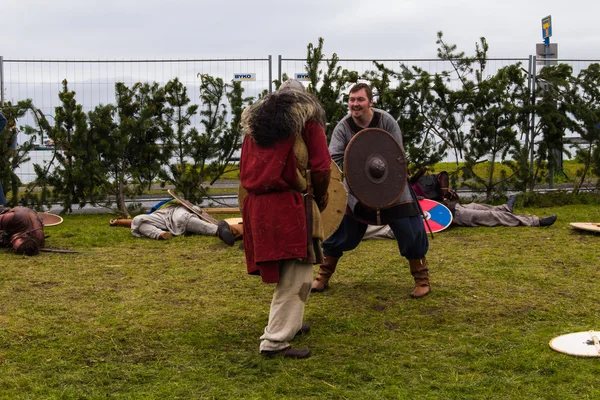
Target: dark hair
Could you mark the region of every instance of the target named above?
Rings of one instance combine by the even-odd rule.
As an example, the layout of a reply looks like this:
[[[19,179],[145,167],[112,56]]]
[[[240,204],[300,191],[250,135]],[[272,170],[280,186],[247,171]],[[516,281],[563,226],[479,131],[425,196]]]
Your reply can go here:
[[[358,83],[354,85],[351,88],[349,93],[354,93],[359,91],[364,88],[367,95],[369,101],[373,101],[373,93],[371,87],[365,83]]]
[[[306,122],[310,120],[315,121],[325,129],[326,123],[325,112],[317,97],[313,94],[298,90],[280,90],[267,96],[260,101],[246,108],[242,115],[242,126],[246,133],[252,137],[259,147],[268,147],[279,141],[284,141],[295,135],[301,135]]]
[[[28,234],[21,237],[21,244],[17,248],[13,249],[16,254],[21,254],[29,256],[33,256],[39,254],[40,250],[40,246],[37,239]]]

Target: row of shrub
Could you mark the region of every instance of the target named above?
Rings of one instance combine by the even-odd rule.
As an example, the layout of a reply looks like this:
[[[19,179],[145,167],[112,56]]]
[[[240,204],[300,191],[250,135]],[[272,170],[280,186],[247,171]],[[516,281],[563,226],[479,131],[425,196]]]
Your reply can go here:
[[[307,88],[318,97],[326,110],[329,137],[336,123],[347,113],[346,94],[349,87],[359,81],[369,81],[376,95],[374,106],[389,111],[397,120],[403,133],[410,175],[426,168],[430,170],[443,159],[454,158],[453,185],[484,192],[489,200],[509,190],[532,191],[534,185],[558,177],[561,157],[566,151],[564,138],[567,131],[579,136],[574,157],[583,167],[576,172],[575,193],[592,176],[600,176],[600,64],[592,64],[574,76],[570,65],[562,64],[543,67],[536,78],[543,90],[528,85],[526,72],[519,63],[501,68],[493,75],[486,74],[488,43],[482,37],[473,55],[469,56],[444,41],[440,31],[437,42],[439,59],[448,61],[452,69],[432,74],[419,68],[401,65],[396,72],[374,61],[374,70],[361,73],[340,68],[336,53],[327,59],[323,52],[323,39],[307,47],[306,71],[311,80]],[[163,86],[156,83],[116,84],[115,104],[100,105],[86,114],[65,80],[59,97],[62,104],[55,109],[53,123],[28,100],[3,104],[1,110],[9,120],[8,133],[0,141],[0,166],[2,185],[10,190],[9,202],[39,207],[58,202],[66,213],[76,204],[112,204],[115,198],[118,212],[128,214],[124,199],[140,193],[156,181],[167,182],[192,202],[199,202],[208,195],[207,187],[230,169],[230,159],[241,147],[240,117],[244,108],[257,98],[245,97],[240,83],[202,75],[200,89],[200,107],[191,103],[184,85],[175,78]],[[52,161],[35,167],[36,179],[23,190],[14,170],[29,159],[28,155],[39,136],[51,139],[55,145]],[[31,138],[15,150],[11,150],[11,139],[20,129]],[[27,113],[34,114],[36,125],[20,127],[16,122]],[[200,115],[200,126],[192,126],[194,115]],[[459,89],[453,88],[450,82],[457,79],[462,83]]]

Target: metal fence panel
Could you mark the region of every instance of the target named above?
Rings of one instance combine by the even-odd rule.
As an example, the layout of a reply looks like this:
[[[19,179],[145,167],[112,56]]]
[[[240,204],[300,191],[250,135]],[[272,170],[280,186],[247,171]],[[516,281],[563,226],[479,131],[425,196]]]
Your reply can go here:
[[[139,82],[157,83],[163,85],[176,77],[186,87],[192,103],[200,106],[200,81],[199,74],[206,74],[230,84],[235,74],[252,75],[254,80],[242,80],[245,96],[256,97],[265,90],[270,91],[273,79],[271,56],[265,58],[243,59],[140,60],[36,60],[0,59],[0,87],[2,101],[16,102],[28,99],[48,117],[52,123],[55,107],[60,105],[58,94],[62,89],[62,80],[67,80],[69,90],[75,91],[77,102],[82,105],[84,111],[89,112],[99,104],[115,104],[115,83],[122,82],[129,86]],[[34,179],[33,164],[41,165],[50,159],[50,151],[34,151],[30,153],[31,161],[20,168],[17,172],[23,182],[29,182]],[[20,125],[33,125],[32,116],[27,116],[18,121]],[[200,116],[198,113],[192,121],[193,126],[200,127]],[[20,144],[27,139],[24,134],[20,134],[17,140]]]
[[[206,74],[230,82],[236,74],[253,74],[254,80],[242,81],[246,96],[256,97],[265,90],[271,91],[274,76],[271,56],[264,58],[240,59],[190,59],[168,60],[34,60],[6,59],[0,56],[0,100],[15,102],[31,98],[34,105],[52,120],[55,108],[60,104],[58,94],[62,89],[62,80],[67,79],[69,90],[76,91],[76,99],[86,112],[101,104],[115,103],[114,88],[116,82],[122,82],[130,86],[138,82],[156,82],[162,85],[177,77],[187,88],[192,104],[200,105],[199,90],[200,83],[199,74]],[[360,74],[376,70],[375,61],[394,71],[400,71],[400,64],[410,67],[416,66],[432,74],[453,70],[450,61],[435,59],[408,59],[340,59],[338,64],[343,68]],[[524,72],[536,70],[530,66],[531,58],[489,58],[483,78],[494,75],[500,68],[521,62]],[[291,77],[306,72],[306,58],[286,58],[279,55],[277,76],[281,79],[284,73]],[[34,179],[33,164],[42,164],[49,159],[50,152],[36,151],[30,154],[32,161],[16,172],[25,183]],[[598,59],[563,59],[541,60],[537,58],[538,72],[546,62],[567,63],[572,66],[574,76],[593,63],[600,63]],[[450,84],[455,89],[460,87],[460,81],[453,75]],[[19,125],[33,124],[32,118],[28,116],[19,121]],[[192,122],[194,126],[200,126],[200,117],[198,114]],[[21,136],[17,139],[21,143],[26,139]],[[322,60],[323,68],[328,60]]]
[[[451,62],[437,59],[338,59],[338,65],[344,69],[362,74],[368,71],[376,71],[375,62],[382,64],[387,68],[393,71],[400,72],[400,66],[403,65],[409,68],[414,66],[426,71],[433,75],[445,71],[453,71]],[[499,69],[513,64],[520,63],[525,73],[528,74],[528,66],[530,62],[530,58],[488,58],[486,68],[483,74],[484,79],[495,75]],[[543,59],[537,58],[537,71],[541,70],[545,64],[569,64],[573,69],[573,76],[577,76],[581,71],[594,63],[600,63],[600,59]],[[278,61],[279,65],[279,79],[285,74],[292,79],[297,74],[306,73],[306,59],[292,58],[285,58],[280,56]],[[455,89],[460,88],[460,82],[455,76],[451,76],[452,87]],[[322,65],[321,69],[325,70],[326,63],[331,60],[326,59],[321,62]]]
[[[375,62],[383,65],[392,71],[401,72],[400,66],[403,65],[409,68],[416,67],[428,72],[432,75],[446,71],[452,71],[452,67],[451,62],[438,59],[339,59],[337,65],[349,71],[356,71],[361,75],[369,71],[376,71]],[[484,78],[495,75],[500,68],[517,63],[521,63],[525,69],[527,68],[528,58],[489,58],[483,76]],[[280,68],[279,75],[280,80],[284,73],[293,78],[297,73],[302,73],[306,71],[306,59],[286,58],[281,57],[279,61]],[[460,80],[455,76],[450,75],[452,88],[456,89],[460,87]],[[325,70],[325,64],[331,60],[327,59],[320,62],[324,66],[320,68]]]
[[[435,59],[383,59],[379,60],[369,59],[339,59],[337,65],[349,71],[358,72],[359,76],[369,71],[377,71],[375,63],[383,64],[386,68],[400,73],[402,64],[408,68],[417,67],[433,75],[444,71],[453,72],[453,67],[450,61]],[[493,76],[503,67],[519,63],[525,74],[535,82],[534,75],[542,69],[544,65],[563,63],[569,64],[573,69],[572,76],[577,76],[581,71],[593,63],[600,63],[600,59],[542,59],[533,57],[531,58],[488,58],[486,67],[482,75],[484,79]],[[285,58],[279,55],[279,79],[285,74],[291,78],[306,72],[306,60],[297,58]],[[450,87],[456,90],[461,88],[461,82],[456,75],[450,73]],[[326,63],[331,60],[326,59],[320,62],[320,70],[326,70]],[[571,132],[566,132],[565,136],[571,140],[575,135]],[[566,149],[573,150],[573,145],[567,145]],[[391,80],[391,87],[399,82]],[[467,78],[474,80],[474,75]],[[537,62],[537,66],[530,65]]]

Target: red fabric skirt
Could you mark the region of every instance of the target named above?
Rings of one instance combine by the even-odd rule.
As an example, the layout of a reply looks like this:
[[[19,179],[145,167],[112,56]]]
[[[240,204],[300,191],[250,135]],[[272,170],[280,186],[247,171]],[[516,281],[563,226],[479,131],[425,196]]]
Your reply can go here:
[[[292,191],[258,194],[249,194],[245,199],[242,207],[243,213],[244,234],[243,239],[248,273],[253,274],[259,273],[264,283],[275,283],[279,281],[279,261],[288,259],[303,258],[307,257],[307,237],[305,212],[301,194]]]

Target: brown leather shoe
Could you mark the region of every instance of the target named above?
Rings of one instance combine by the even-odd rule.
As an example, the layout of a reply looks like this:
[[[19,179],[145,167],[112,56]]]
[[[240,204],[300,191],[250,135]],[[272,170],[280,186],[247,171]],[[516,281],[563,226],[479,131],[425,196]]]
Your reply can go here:
[[[411,291],[410,296],[413,298],[419,298],[423,297],[427,295],[431,292],[430,286],[416,286],[412,292]]]
[[[300,329],[296,334],[296,336],[307,334],[310,332],[310,325],[308,324],[303,324]]]
[[[261,351],[261,354],[265,355],[268,359],[277,356],[281,356],[285,358],[300,359],[308,358],[311,356],[311,352],[309,348],[303,349],[296,349],[290,346],[283,349],[271,351]]]
[[[319,293],[325,291],[328,287],[328,285],[317,279],[316,279],[312,282],[311,287],[311,292],[314,293]]]

